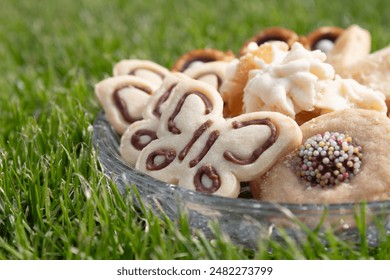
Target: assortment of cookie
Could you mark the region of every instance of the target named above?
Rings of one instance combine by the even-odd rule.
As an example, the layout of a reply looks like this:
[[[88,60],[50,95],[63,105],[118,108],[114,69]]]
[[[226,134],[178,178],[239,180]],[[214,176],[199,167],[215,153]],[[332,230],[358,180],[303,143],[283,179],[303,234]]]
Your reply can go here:
[[[335,27],[322,27],[303,37],[288,29],[276,27],[266,29],[244,42],[237,57],[230,51],[226,52],[214,49],[196,49],[181,56],[170,70],[149,60],[122,60],[114,66],[113,76],[96,84],[95,92],[109,122],[121,138],[119,152],[124,161],[141,172],[168,183],[203,193],[234,198],[238,196],[243,183],[249,183],[254,198],[266,201],[294,203],[336,203],[390,199],[390,183],[387,174],[390,170],[390,161],[385,150],[390,142],[390,120],[387,114],[390,94],[385,77],[390,64],[388,48],[370,54],[371,37],[368,31],[354,25],[346,29]]]

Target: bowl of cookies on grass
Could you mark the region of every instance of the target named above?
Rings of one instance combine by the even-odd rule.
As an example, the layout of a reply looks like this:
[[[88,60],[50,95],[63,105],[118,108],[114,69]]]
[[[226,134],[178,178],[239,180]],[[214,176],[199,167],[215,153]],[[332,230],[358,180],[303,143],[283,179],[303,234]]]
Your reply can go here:
[[[112,76],[95,84],[95,94],[102,108],[94,123],[93,142],[104,171],[114,182],[122,194],[135,189],[143,203],[174,220],[185,212],[192,228],[201,230],[208,236],[213,236],[209,226],[211,221],[217,221],[222,231],[235,243],[255,247],[259,239],[277,237],[281,228],[299,239],[304,233],[301,227],[329,230],[346,239],[360,238],[356,225],[358,216],[366,222],[369,242],[375,244],[378,233],[378,219],[383,227],[390,229],[390,178],[390,157],[386,151],[390,141],[390,119],[388,115],[390,88],[386,77],[390,70],[390,47],[371,53],[371,34],[355,24],[345,29],[337,27],[322,27],[304,36],[282,27],[267,27],[244,42],[237,55],[232,52],[215,49],[194,49],[180,56],[170,69],[149,60],[125,59],[114,64]]]

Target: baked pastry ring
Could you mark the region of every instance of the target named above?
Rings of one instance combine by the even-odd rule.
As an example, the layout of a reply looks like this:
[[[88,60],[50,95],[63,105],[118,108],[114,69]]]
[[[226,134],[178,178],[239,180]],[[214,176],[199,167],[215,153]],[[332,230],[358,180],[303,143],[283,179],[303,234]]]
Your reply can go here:
[[[390,131],[390,120],[385,114],[374,111],[361,109],[348,109],[333,112],[315,118],[302,125],[303,143],[308,144],[314,135],[322,135],[326,132],[337,132],[345,135],[344,140],[337,144],[344,146],[341,142],[350,142],[356,152],[355,156],[360,159],[354,160],[352,156],[352,168],[348,168],[347,160],[340,164],[331,159],[323,159],[330,156],[319,157],[315,160],[310,160],[312,165],[315,161],[319,170],[319,165],[326,166],[322,162],[329,164],[327,168],[333,178],[339,178],[334,173],[335,169],[342,171],[334,166],[346,167],[347,178],[351,173],[353,178],[343,179],[337,182],[324,184],[319,181],[323,186],[315,186],[314,180],[304,175],[302,159],[299,159],[299,148],[280,160],[264,175],[251,182],[251,189],[256,199],[267,201],[286,203],[319,203],[323,204],[344,203],[349,203],[365,201],[378,201],[390,199],[390,159],[389,155]],[[309,150],[303,145],[303,150]],[[354,166],[355,160],[358,165]],[[322,172],[321,176],[327,172]]]
[[[299,36],[293,31],[285,28],[279,27],[269,27],[257,33],[250,38],[246,40],[242,46],[239,51],[239,55],[242,56],[249,52],[253,49],[253,44],[255,43],[254,47],[256,48],[261,45],[267,42],[274,41],[281,41],[286,43],[290,47],[294,43],[300,40]]]
[[[263,30],[257,33],[250,38],[246,40],[239,50],[239,54],[240,56],[244,55],[250,51],[250,50],[267,42],[274,41],[281,41],[287,43],[290,48],[296,41],[303,45],[306,49],[310,50],[314,50],[319,49],[326,53],[331,50],[334,44],[337,40],[342,33],[343,35],[344,29],[334,26],[323,26],[311,32],[305,36],[301,36],[293,31],[286,28],[278,27],[270,27]]]
[[[236,57],[232,51],[227,51],[225,52],[217,49],[209,48],[204,49],[195,49],[188,52],[179,57],[173,65],[171,70],[174,72],[183,72],[195,64],[200,63],[204,63],[216,61],[223,61],[228,62],[234,59]]]

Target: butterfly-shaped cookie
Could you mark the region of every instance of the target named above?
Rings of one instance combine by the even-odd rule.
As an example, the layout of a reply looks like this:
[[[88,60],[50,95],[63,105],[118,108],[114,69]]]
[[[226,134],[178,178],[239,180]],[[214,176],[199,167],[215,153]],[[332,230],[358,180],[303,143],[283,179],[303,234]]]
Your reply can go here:
[[[131,165],[134,166],[141,150],[149,144],[153,140],[157,139],[157,130],[161,115],[161,114],[172,91],[179,81],[187,77],[181,73],[172,73],[167,75],[159,89],[151,96],[142,113],[142,120],[137,121],[128,126],[128,127],[121,137],[121,142],[119,147],[119,151],[122,158],[124,160]]]
[[[301,141],[302,136],[299,128],[295,121],[288,117],[276,112],[257,112],[243,115],[230,119],[224,119],[222,115],[223,103],[221,96],[214,88],[202,82],[191,79],[182,79],[172,90],[162,113],[156,134],[157,138],[141,150],[136,164],[136,168],[160,180],[173,184],[177,184],[183,187],[205,193],[229,197],[237,197],[240,189],[240,182],[252,180],[264,173],[282,156],[297,146]]]
[[[189,77],[206,83],[218,90],[225,78],[225,72],[228,62],[216,61],[214,62],[210,62],[191,67],[182,73],[178,72],[173,72],[166,76],[161,86],[151,97],[148,101],[142,114],[142,120],[132,123],[123,134],[121,138],[121,142],[119,150],[122,157],[125,161],[134,166],[141,150],[149,144],[149,143],[157,138],[156,132],[160,117],[165,105],[164,105],[169,97],[172,90],[179,81]]]
[[[106,114],[108,120],[115,129],[118,134],[122,135],[128,126],[132,123],[142,118],[142,112],[152,94],[161,84],[165,76],[171,72],[154,62],[143,60],[123,60],[115,65],[113,71],[115,76],[106,79],[96,84],[95,89],[95,93]]]
[[[162,82],[165,77],[170,71],[164,67],[152,61],[146,60],[132,59],[127,60],[122,60],[115,64],[113,68],[113,76],[130,75],[140,77],[145,79],[151,82],[157,86],[161,85]]]
[[[183,73],[188,76],[196,80],[202,81],[212,86],[219,91],[222,84],[225,80],[227,67],[228,67],[229,63],[225,61],[214,61],[212,62],[203,63],[199,65],[193,66],[184,71]]]

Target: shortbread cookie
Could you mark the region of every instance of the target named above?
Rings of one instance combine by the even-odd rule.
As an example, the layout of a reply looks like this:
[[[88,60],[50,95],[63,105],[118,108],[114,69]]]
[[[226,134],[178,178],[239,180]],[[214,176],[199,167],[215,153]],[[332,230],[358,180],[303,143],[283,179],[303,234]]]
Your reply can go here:
[[[146,60],[131,59],[129,60],[123,60],[117,63],[113,68],[113,77],[108,78],[95,85],[95,93],[107,116],[108,121],[114,128],[118,134],[122,135],[127,127],[132,123],[141,119],[142,111],[146,104],[150,96],[161,84],[166,75],[171,72],[165,68],[154,62]]]
[[[277,111],[293,118],[300,124],[307,120],[308,115],[315,114],[323,114],[333,111],[351,108],[358,108],[374,110],[384,113],[387,111],[384,95],[382,93],[362,85],[351,79],[343,79],[336,75],[333,68],[330,64],[325,63],[326,57],[325,53],[319,50],[312,51],[306,50],[303,46],[298,43],[294,43],[291,49],[279,63],[273,63],[261,69],[251,71],[252,77],[248,82],[244,90],[244,112],[267,111]]]
[[[152,95],[144,109],[142,115],[142,120],[134,122],[129,126],[121,137],[120,152],[122,158],[128,163],[134,166],[141,150],[145,147],[152,141],[157,139],[157,129],[162,112],[164,111],[165,105],[173,89],[181,79],[195,79],[206,83],[212,86],[218,91],[225,77],[226,62],[219,61],[217,62],[210,62],[196,67],[188,68],[184,73],[176,72],[166,75],[163,83],[159,89]]]
[[[242,115],[231,119],[224,119],[222,115],[223,102],[218,92],[208,84],[190,79],[181,81],[174,87],[162,113],[157,133],[158,138],[142,149],[136,164],[137,169],[165,182],[178,185],[188,189],[205,193],[229,197],[237,197],[240,189],[240,182],[251,180],[267,171],[279,158],[295,148],[297,144],[301,142],[301,132],[295,121],[281,114],[272,112],[260,112]]]
[[[195,67],[191,67],[184,71],[183,73],[193,79],[197,80],[202,81],[212,86],[219,91],[221,86],[225,79],[227,66],[228,66],[228,62],[224,61],[216,61],[204,63]]]
[[[337,74],[339,74],[344,77],[348,77],[349,73],[354,70],[354,64],[365,58],[370,54],[371,48],[371,37],[370,33],[366,30],[356,25],[352,25],[342,32],[335,42],[333,48],[327,52],[327,58],[326,62],[331,64],[334,68]],[[367,68],[357,68],[361,71]]]
[[[235,58],[234,52],[229,51],[223,52],[223,51],[211,48],[205,49],[198,49],[192,50],[184,54],[176,61],[172,67],[172,71],[177,72],[182,72],[189,68],[203,63],[217,61],[223,61],[228,62]]]
[[[152,95],[142,113],[142,119],[131,124],[122,135],[119,150],[122,159],[134,167],[138,157],[142,149],[146,147],[149,143],[157,138],[157,127],[158,127],[161,115],[174,87],[175,87],[181,79],[190,79],[181,73],[171,73],[166,76],[160,88]]]
[[[276,164],[264,175],[251,182],[251,187],[256,198],[266,201],[289,203],[317,203],[322,204],[345,203],[386,200],[390,198],[390,159],[388,155],[388,146],[390,142],[390,119],[383,114],[374,111],[358,109],[349,109],[330,113],[316,118],[301,126],[303,137],[302,145],[295,151],[287,155]]]
[[[95,86],[95,93],[107,117],[107,119],[119,135],[122,135],[128,126],[132,123],[142,118],[142,112],[148,101],[151,95],[156,88],[156,84],[143,78],[129,75],[124,75],[122,76],[111,77],[99,82]]]
[[[299,41],[300,37],[293,31],[285,28],[279,27],[270,27],[256,34],[244,42],[239,52],[240,56],[247,54],[248,52],[256,50],[258,47],[267,42],[278,41],[285,42],[289,47],[295,42]]]
[[[277,41],[272,42],[266,42],[257,47],[249,49],[246,54],[237,59],[231,61],[227,67],[226,74],[226,78],[221,86],[220,93],[225,103],[224,115],[232,117],[237,116],[243,113],[243,93],[251,72],[252,70],[264,68],[267,64],[278,63],[283,59],[290,47],[285,42]]]
[[[126,75],[130,75],[139,77],[143,78],[156,85],[155,88],[158,88],[161,84],[166,75],[170,73],[170,71],[164,67],[152,61],[146,60],[131,59],[129,60],[122,60],[113,66],[113,75],[115,76]]]

